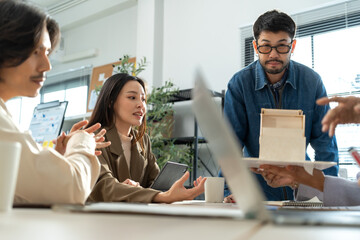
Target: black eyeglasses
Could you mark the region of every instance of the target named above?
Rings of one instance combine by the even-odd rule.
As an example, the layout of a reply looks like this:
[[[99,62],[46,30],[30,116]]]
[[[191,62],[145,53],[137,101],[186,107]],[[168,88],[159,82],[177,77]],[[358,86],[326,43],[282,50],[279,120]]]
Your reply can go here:
[[[274,49],[280,54],[285,54],[290,52],[292,43],[291,41],[290,45],[284,45],[272,46],[266,45],[258,46],[257,49],[259,53],[264,54],[268,54]]]

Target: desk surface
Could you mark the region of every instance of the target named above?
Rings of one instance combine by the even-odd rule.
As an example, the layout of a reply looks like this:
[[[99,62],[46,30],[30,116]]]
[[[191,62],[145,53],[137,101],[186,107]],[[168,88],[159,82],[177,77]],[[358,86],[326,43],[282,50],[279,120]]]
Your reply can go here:
[[[360,235],[360,228],[356,227],[347,227],[325,226],[303,226],[281,225],[275,225],[269,224],[264,226],[252,236],[249,240],[278,240],[282,239],[301,240],[309,239],[318,240],[352,240],[359,239]]]
[[[360,228],[346,227],[298,226],[263,224],[254,220],[240,220],[213,218],[201,218],[158,216],[134,214],[96,214],[88,213],[56,212],[49,209],[14,209],[10,214],[0,213],[0,238],[5,240],[22,239],[35,239],[40,240],[45,239],[78,240],[84,239],[88,240],[97,239],[103,239],[107,240],[118,239],[175,239],[188,240],[193,239],[220,240],[224,239],[255,240],[265,239],[270,240],[293,239],[297,240],[308,239],[325,240],[358,239],[360,235]]]
[[[226,219],[177,217],[159,216],[153,216],[121,214],[95,214],[85,213],[55,212],[49,209],[15,209],[9,214],[0,213],[0,238],[5,240],[20,239],[35,239],[40,240],[45,239],[60,240],[83,239],[89,240],[94,239],[103,239],[107,240],[118,239],[179,239],[183,240],[188,239],[246,239],[259,229],[260,223],[256,221],[247,221]]]

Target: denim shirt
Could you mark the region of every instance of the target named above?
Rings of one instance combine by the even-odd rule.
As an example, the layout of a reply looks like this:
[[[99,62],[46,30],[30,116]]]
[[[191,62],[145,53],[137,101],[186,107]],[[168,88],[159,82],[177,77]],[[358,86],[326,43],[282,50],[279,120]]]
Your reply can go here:
[[[260,118],[261,108],[276,108],[276,104],[267,80],[266,75],[258,60],[256,61],[234,75],[228,84],[228,89],[226,93],[224,112],[231,124],[243,148],[245,157],[259,157],[259,148]],[[306,147],[309,143],[315,151],[315,161],[333,161],[338,163],[338,152],[336,138],[334,137],[330,138],[327,133],[322,132],[321,120],[329,109],[329,105],[323,106],[316,105],[316,100],[327,95],[320,76],[313,70],[297,62],[290,61],[288,68],[288,73],[281,97],[281,104],[280,108],[287,109],[302,110],[305,116],[305,125]],[[268,200],[276,200],[293,199],[293,194],[291,188],[270,188],[260,174],[256,176],[259,181]],[[337,176],[338,170],[338,165],[324,170],[324,174]],[[274,141],[274,148],[278,147]],[[305,158],[309,160],[307,153]]]

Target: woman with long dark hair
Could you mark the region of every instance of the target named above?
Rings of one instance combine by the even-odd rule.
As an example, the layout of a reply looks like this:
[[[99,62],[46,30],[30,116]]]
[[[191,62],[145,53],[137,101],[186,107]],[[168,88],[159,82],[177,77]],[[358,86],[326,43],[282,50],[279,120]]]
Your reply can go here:
[[[161,202],[170,203],[176,201],[192,199],[203,192],[205,179],[199,177],[194,183],[195,187],[191,189],[186,189],[183,185],[189,176],[188,172],[172,186],[170,190],[166,192],[161,192],[149,188],[159,172],[159,168],[151,149],[149,136],[145,133],[146,127],[146,93],[144,81],[139,78],[121,73],[112,76],[106,80],[101,90],[90,120],[89,125],[99,122],[107,130],[105,137],[106,141],[111,141],[111,145],[103,150],[99,158],[101,165],[101,171],[100,176],[89,198],[89,201],[99,201],[112,202],[116,201],[139,202]]]

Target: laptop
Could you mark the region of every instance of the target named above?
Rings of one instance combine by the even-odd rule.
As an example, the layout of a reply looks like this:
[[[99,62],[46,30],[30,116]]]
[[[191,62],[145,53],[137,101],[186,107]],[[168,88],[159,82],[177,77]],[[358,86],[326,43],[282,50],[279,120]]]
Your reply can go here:
[[[237,200],[237,204],[215,204],[214,206],[204,203],[196,204],[150,204],[128,203],[98,203],[82,206],[73,206],[55,205],[52,209],[61,211],[68,210],[77,212],[106,213],[125,213],[154,215],[224,218],[241,219],[257,219],[263,222],[270,222],[278,224],[315,225],[337,225],[360,226],[360,211],[307,211],[282,209],[280,210],[268,210],[263,203],[265,198],[256,179],[250,171],[242,156],[241,147],[228,122],[222,115],[220,110],[213,100],[200,72],[198,72],[196,78],[196,83],[193,93],[193,111],[197,120],[203,135],[207,141],[211,152],[221,167],[230,189]]]

